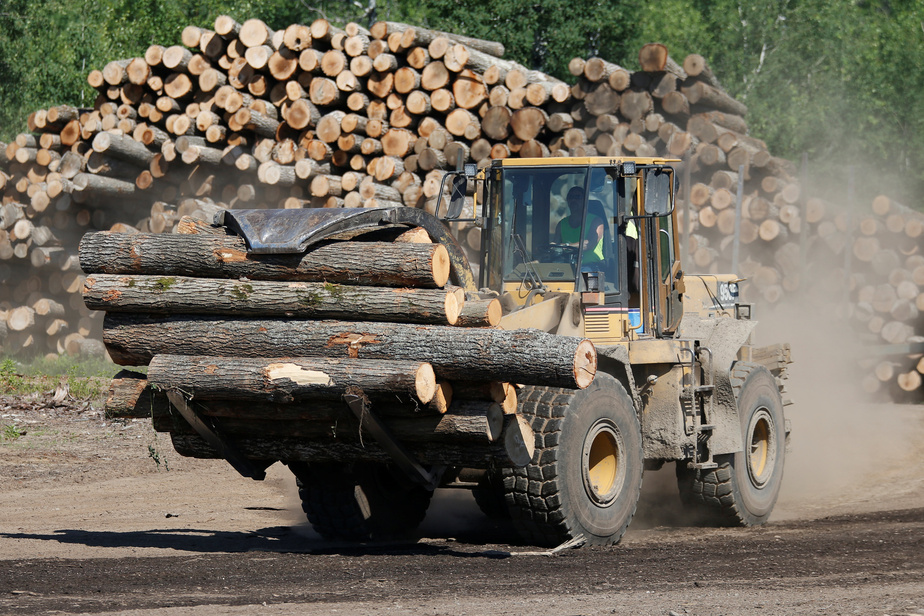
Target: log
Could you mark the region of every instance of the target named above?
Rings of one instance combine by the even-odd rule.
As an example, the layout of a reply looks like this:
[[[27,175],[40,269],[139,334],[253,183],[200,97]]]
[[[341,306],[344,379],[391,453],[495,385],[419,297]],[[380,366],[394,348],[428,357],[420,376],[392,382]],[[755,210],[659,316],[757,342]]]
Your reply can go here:
[[[653,101],[651,95],[646,91],[632,91],[623,92],[619,100],[619,111],[626,119],[631,120],[642,118],[653,111]]]
[[[381,143],[383,151],[386,156],[400,157],[404,157],[410,154],[417,140],[416,135],[410,130],[398,128],[391,128],[381,137]]]
[[[510,119],[510,126],[517,137],[524,142],[536,138],[543,130],[548,120],[548,115],[544,110],[534,107],[525,107],[514,112]]]
[[[483,103],[488,98],[488,91],[481,76],[477,73],[468,69],[464,69],[458,74],[453,82],[452,87],[453,99],[456,105],[465,109],[474,109]]]
[[[258,19],[249,19],[242,24],[238,32],[238,39],[247,47],[257,47],[271,42],[273,37],[274,31],[265,23]]]
[[[665,45],[658,43],[649,43],[642,46],[639,55],[639,63],[642,71],[647,72],[661,72],[666,70],[668,59],[668,51]]]
[[[489,299],[480,299],[466,300],[463,305],[458,319],[456,325],[462,327],[494,327],[498,325],[503,315],[500,302],[495,298]]]
[[[748,131],[748,126],[745,120],[740,116],[719,111],[707,111],[696,114],[696,116],[710,122],[715,125],[729,130],[740,135],[746,135]]]
[[[194,314],[219,314],[249,316],[270,315],[309,318],[349,318],[359,314],[366,320],[445,324],[451,325],[457,322],[462,306],[454,294],[446,290],[416,289],[396,289],[334,284],[329,282],[273,281],[213,279],[172,276],[92,274],[84,281],[83,298],[88,308],[113,312],[141,312],[155,314],[185,313]]]
[[[247,357],[287,356],[367,358],[431,362],[438,376],[470,380],[500,380],[520,383],[575,388],[583,388],[590,384],[596,371],[596,350],[589,340],[548,334],[539,330],[503,330],[420,325],[279,319],[250,320],[184,316],[158,317],[110,313],[104,320],[104,341],[113,360],[122,365],[145,365],[157,354],[208,355],[229,354]],[[419,244],[408,244],[404,246],[426,246]]]
[[[215,418],[259,422],[347,422],[344,427],[359,427],[350,423],[352,414],[341,400],[335,401],[315,398],[310,405],[300,404],[289,404],[251,400],[243,403],[223,400],[209,400],[207,405],[199,404],[197,400],[191,401],[196,410],[204,415]],[[185,423],[172,408],[164,391],[153,388],[144,374],[122,369],[111,381],[105,411],[107,418],[153,418],[157,430],[184,429]],[[432,421],[439,421],[441,417],[408,396],[397,397],[393,394],[382,399],[377,397],[372,400],[377,415],[389,418],[411,417],[421,419],[429,415]],[[314,358],[306,361],[319,361]]]
[[[121,198],[132,197],[136,192],[136,187],[134,183],[123,181],[113,178],[85,173],[81,173],[74,177],[73,182],[75,200],[78,194],[82,195],[81,202],[91,199],[95,200],[94,205],[98,207],[105,205],[111,205],[114,201],[124,206],[124,202],[115,201]]]
[[[517,388],[513,384],[495,381],[489,382],[453,381],[453,400],[457,403],[463,400],[473,400],[490,401],[498,404],[505,415],[512,415],[517,413]]]
[[[921,388],[922,380],[921,373],[915,370],[911,370],[905,373],[900,373],[896,378],[896,382],[901,389],[906,392],[913,392]]]
[[[619,66],[604,60],[598,57],[594,57],[589,59],[584,63],[583,72],[584,77],[591,82],[600,82],[608,79],[613,74],[623,69]]]
[[[26,306],[21,306],[11,309],[6,318],[6,325],[10,331],[17,332],[21,332],[29,330],[35,326],[35,311],[32,307]]]
[[[502,56],[505,51],[504,45],[498,42],[474,38],[452,33],[424,29],[403,24],[401,43],[401,48],[406,50],[415,46],[426,47],[437,38],[444,37],[461,44],[466,45],[483,53],[498,57]]]
[[[151,361],[148,372],[148,382],[156,388],[181,390],[188,396],[203,400],[234,400],[264,402],[291,403],[320,399],[340,400],[348,387],[358,387],[371,398],[386,396],[409,396],[423,404],[430,402],[436,391],[436,381],[432,366],[426,363],[401,361],[307,358],[188,357],[176,355],[157,355]]]
[[[688,54],[683,62],[683,68],[689,77],[698,77],[704,80],[713,87],[719,89],[723,88],[707,64],[704,57],[698,54]]]
[[[620,95],[615,92],[607,82],[601,82],[594,85],[584,97],[584,104],[587,111],[596,116],[615,113],[620,108]]]
[[[441,61],[431,62],[425,66],[421,74],[421,86],[428,91],[434,91],[446,87],[450,82],[450,72]]]
[[[108,155],[130,163],[140,168],[147,167],[156,154],[149,150],[142,144],[127,136],[104,132],[96,135],[93,140],[92,147],[95,152],[104,153]]]
[[[301,130],[312,126],[316,126],[321,118],[320,112],[310,100],[306,99],[298,99],[289,106],[287,114],[285,118],[287,124],[293,128]]]
[[[747,107],[742,103],[731,97],[723,91],[717,89],[703,82],[695,82],[687,86],[682,87],[681,91],[686,96],[690,103],[694,105],[698,104],[710,107],[716,110],[744,117],[747,113]]]
[[[454,401],[445,413],[437,415],[427,415],[415,418],[405,417],[396,417],[387,421],[387,426],[404,440],[415,442],[431,439],[441,441],[447,440],[458,441],[465,440],[495,442],[501,437],[505,421],[505,417],[501,406],[495,402],[475,400]]]
[[[341,242],[315,247],[304,254],[272,255],[249,255],[243,239],[236,236],[223,236],[140,234],[129,236],[107,232],[87,233],[79,245],[80,264],[86,273],[131,274],[228,278],[246,277],[252,280],[291,280],[370,285],[442,287],[449,278],[449,254],[442,245],[396,244],[373,242]]]

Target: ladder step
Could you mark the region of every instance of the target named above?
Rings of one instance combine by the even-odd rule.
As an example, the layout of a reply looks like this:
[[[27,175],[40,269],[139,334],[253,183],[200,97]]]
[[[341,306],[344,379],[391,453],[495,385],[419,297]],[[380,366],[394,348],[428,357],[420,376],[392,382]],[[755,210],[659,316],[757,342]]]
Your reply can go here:
[[[714,462],[704,462],[700,463],[690,463],[689,467],[695,470],[711,470],[717,468],[718,464]]]
[[[714,392],[714,385],[702,385],[695,388],[695,393],[710,393],[710,394]]]
[[[699,426],[699,431],[702,432],[710,432],[714,430],[716,426],[708,424],[704,424]]]

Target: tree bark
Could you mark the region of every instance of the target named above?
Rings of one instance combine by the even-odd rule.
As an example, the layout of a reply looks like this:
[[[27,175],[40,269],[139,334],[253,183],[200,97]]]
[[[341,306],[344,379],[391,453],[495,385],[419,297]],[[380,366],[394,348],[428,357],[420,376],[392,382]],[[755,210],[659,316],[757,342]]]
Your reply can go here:
[[[682,88],[682,91],[686,96],[691,104],[700,104],[707,105],[716,110],[733,114],[744,117],[747,113],[747,107],[721,90],[715,88],[703,82],[696,82]]]
[[[448,279],[449,269],[448,253],[442,245],[398,244],[371,242],[337,242],[316,247],[304,254],[278,255],[248,255],[244,240],[236,236],[138,234],[129,236],[107,232],[86,233],[80,244],[79,252],[82,266],[86,273],[133,274],[227,278],[247,277],[252,280],[290,280],[353,284],[401,286],[442,287]]]
[[[462,307],[453,293],[445,290],[415,289],[397,289],[333,284],[328,282],[294,282],[252,281],[203,278],[91,274],[85,281],[83,298],[88,308],[113,312],[215,314],[247,316],[288,316],[300,318],[355,318],[360,315],[367,320],[374,320],[452,325],[456,323]]]
[[[112,156],[130,163],[140,168],[146,167],[154,157],[155,153],[149,150],[142,144],[127,136],[105,132],[95,135],[92,146],[94,151]]]
[[[341,400],[348,387],[359,387],[367,396],[376,397],[409,395],[422,404],[428,404],[436,392],[436,380],[432,367],[427,363],[384,360],[342,360],[319,358],[302,358],[190,357],[174,355],[158,355],[152,359],[148,372],[148,381],[155,387],[161,389],[178,389],[198,400],[223,400],[294,403],[318,399]]]
[[[159,318],[111,313],[105,319],[104,340],[114,361],[123,365],[145,365],[156,354],[209,355],[227,353],[249,357],[282,356],[289,355],[407,360],[430,362],[439,376],[472,380],[500,380],[529,384],[584,388],[591,382],[596,370],[596,352],[591,341],[549,334],[536,330],[504,330],[397,324],[281,319],[243,320],[179,315]]]

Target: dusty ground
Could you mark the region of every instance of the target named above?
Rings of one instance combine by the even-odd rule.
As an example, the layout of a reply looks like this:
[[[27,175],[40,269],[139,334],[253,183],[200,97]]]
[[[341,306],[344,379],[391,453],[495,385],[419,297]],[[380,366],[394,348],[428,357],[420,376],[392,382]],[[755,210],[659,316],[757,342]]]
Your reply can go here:
[[[0,614],[83,613],[150,614],[530,614],[924,614],[924,408],[881,406],[840,407],[838,422],[814,422],[795,412],[793,451],[788,458],[784,492],[770,524],[754,529],[712,529],[689,527],[677,518],[672,469],[646,474],[646,490],[639,514],[624,541],[614,548],[570,550],[551,557],[532,554],[534,547],[507,544],[511,535],[486,523],[466,492],[438,493],[417,543],[356,547],[325,544],[304,525],[291,477],[280,464],[271,468],[266,482],[254,482],[240,477],[224,463],[183,459],[143,421],[113,424],[85,405],[55,407],[46,400],[13,400],[0,396],[0,428],[12,424],[26,434],[0,444]]]

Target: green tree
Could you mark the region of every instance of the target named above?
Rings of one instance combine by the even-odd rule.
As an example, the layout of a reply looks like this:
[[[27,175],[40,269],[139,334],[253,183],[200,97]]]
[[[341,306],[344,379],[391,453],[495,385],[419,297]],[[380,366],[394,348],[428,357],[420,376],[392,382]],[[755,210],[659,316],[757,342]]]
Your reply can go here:
[[[275,29],[324,17],[339,27],[352,20],[368,26],[377,19],[399,21],[503,42],[509,58],[571,82],[566,66],[571,57],[597,55],[630,69],[637,69],[637,54],[644,42],[664,42],[678,63],[689,53],[702,53],[729,93],[748,104],[751,133],[765,140],[774,154],[796,160],[806,151],[817,175],[836,177],[841,184],[848,165],[854,165],[865,174],[860,185],[871,192],[889,184],[889,193],[909,203],[924,190],[924,96],[924,0],[856,0],[833,3],[821,0],[677,0],[632,4],[615,0],[536,0],[526,3],[509,0],[472,0],[463,4],[453,0],[345,0],[234,2],[223,0],[5,0],[0,11],[0,139],[9,139],[25,129],[28,112],[62,103],[91,107],[97,94],[85,83],[87,74],[113,60],[141,55],[150,44],[179,44],[182,28],[190,24],[209,27],[220,13],[242,20],[257,16]]]
[[[637,9],[626,4],[612,0],[601,2],[586,0],[535,0],[531,2],[474,0],[460,4],[452,0],[426,0],[419,5],[426,15],[421,24],[432,28],[502,42],[507,50],[505,56],[533,69],[541,70],[563,79],[573,79],[567,71],[567,64],[575,56],[587,57],[594,54],[621,62],[630,51],[625,44],[636,28],[637,20],[632,16]]]

